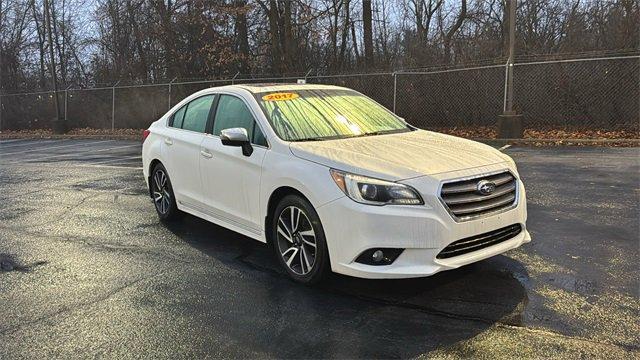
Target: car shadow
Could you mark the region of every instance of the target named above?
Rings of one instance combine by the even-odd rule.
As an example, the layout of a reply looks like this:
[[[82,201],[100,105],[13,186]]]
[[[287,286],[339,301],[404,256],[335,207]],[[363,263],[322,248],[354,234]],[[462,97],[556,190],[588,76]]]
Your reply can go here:
[[[528,278],[527,272],[519,262],[506,256],[498,256],[454,270],[442,272],[430,277],[398,280],[367,280],[333,274],[322,284],[310,287],[294,283],[278,265],[270,247],[200,219],[187,215],[182,221],[167,225],[168,229],[191,246],[241,274],[242,286],[237,280],[229,281],[241,288],[228,291],[248,291],[252,297],[233,304],[220,301],[216,305],[222,314],[225,307],[244,309],[247,318],[228,318],[227,335],[261,353],[268,353],[275,357],[367,358],[372,357],[398,358],[412,357],[455,344],[474,337],[496,323],[516,325],[522,324],[522,314],[528,300],[524,284]],[[252,324],[247,331],[247,322]]]

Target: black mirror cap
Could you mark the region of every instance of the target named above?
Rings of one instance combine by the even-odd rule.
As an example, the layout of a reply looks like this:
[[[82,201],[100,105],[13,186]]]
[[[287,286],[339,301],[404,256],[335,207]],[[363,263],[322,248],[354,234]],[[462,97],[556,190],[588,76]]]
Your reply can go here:
[[[253,153],[253,149],[252,145],[248,142],[247,142],[242,145],[242,151],[243,155],[249,157]]]
[[[231,139],[230,139],[226,137],[222,136],[221,139],[222,144],[226,146],[234,146],[236,147],[245,146],[243,145],[249,142],[247,141]]]
[[[221,137],[221,141],[223,145],[228,146],[241,147],[243,155],[248,157],[249,155],[250,157],[253,152],[253,147],[250,143],[249,141],[238,140],[234,140],[223,137]]]

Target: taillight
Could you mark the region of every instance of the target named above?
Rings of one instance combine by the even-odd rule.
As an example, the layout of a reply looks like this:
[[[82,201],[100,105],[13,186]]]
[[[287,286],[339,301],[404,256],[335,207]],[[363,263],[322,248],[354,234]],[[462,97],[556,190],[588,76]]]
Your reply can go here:
[[[150,134],[152,132],[148,129],[147,129],[143,131],[142,137],[142,141],[143,143]]]

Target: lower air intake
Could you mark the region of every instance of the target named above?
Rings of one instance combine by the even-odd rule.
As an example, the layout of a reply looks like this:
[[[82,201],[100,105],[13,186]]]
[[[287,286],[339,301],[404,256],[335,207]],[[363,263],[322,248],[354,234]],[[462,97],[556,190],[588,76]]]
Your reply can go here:
[[[514,224],[500,229],[474,236],[455,241],[443,249],[435,258],[442,259],[449,258],[473,252],[511,239],[519,234],[522,230],[521,224]]]

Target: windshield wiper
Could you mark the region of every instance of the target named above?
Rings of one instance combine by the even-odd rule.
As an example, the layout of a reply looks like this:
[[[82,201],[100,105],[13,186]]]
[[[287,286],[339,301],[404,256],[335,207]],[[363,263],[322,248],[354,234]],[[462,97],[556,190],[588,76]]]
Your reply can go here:
[[[366,133],[365,133],[358,135],[353,136],[355,137],[374,136],[381,135],[397,133],[399,133],[408,132],[412,130],[408,128],[404,128],[400,129],[397,129],[383,130]]]
[[[299,139],[291,140],[289,141],[295,142],[314,141],[334,140],[338,139],[342,139],[351,137],[353,136],[335,135],[334,136],[318,137],[312,137]]]
[[[326,140],[326,138],[320,137],[312,137],[310,138],[304,138],[300,139],[290,140],[292,142],[298,142],[315,141],[321,141]]]
[[[410,128],[404,128],[400,129],[383,130],[372,132],[355,135],[338,135],[322,137],[312,137],[292,140],[289,140],[293,142],[316,141],[333,140],[340,139],[344,139],[360,137],[382,135],[387,134],[407,132],[414,131]]]

